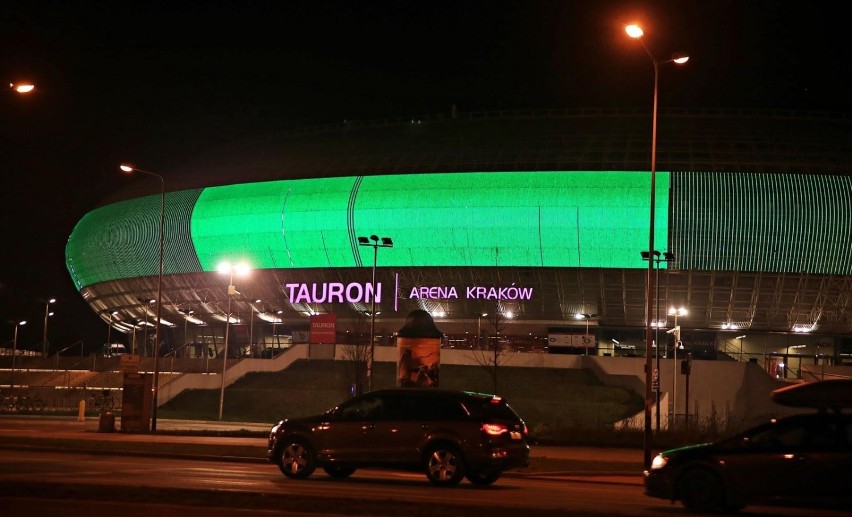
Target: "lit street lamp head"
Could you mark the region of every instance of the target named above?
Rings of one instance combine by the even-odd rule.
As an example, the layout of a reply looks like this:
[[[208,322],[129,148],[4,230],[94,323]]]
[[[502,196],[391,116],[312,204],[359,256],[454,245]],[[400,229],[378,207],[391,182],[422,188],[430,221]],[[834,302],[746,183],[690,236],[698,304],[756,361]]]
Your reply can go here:
[[[625,30],[628,36],[632,38],[640,38],[644,35],[644,31],[638,25],[634,24],[630,24],[625,27]]]
[[[10,88],[16,92],[20,94],[26,94],[32,92],[35,88],[34,84],[28,83],[10,83]]]
[[[659,62],[647,46],[643,40],[644,32],[642,28],[635,24],[625,26],[625,31],[629,37],[639,40],[643,48],[651,59],[655,66],[655,69],[658,64],[669,63],[684,64],[689,60],[689,56],[687,54],[678,52],[672,55],[671,59]]]

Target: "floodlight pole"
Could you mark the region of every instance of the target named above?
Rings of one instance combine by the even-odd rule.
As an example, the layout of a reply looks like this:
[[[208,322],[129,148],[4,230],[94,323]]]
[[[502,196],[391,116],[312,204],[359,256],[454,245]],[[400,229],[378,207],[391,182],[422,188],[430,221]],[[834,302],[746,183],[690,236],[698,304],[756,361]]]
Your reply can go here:
[[[219,421],[221,421],[223,417],[224,396],[226,383],[225,379],[227,368],[227,358],[229,342],[229,332],[231,316],[232,292],[236,293],[233,283],[233,272],[231,270],[227,296],[228,298],[227,304],[226,325],[224,340],[224,348],[222,372],[219,403],[218,414]]]
[[[224,397],[226,384],[227,358],[229,343],[229,333],[231,318],[232,296],[240,294],[233,284],[234,271],[241,274],[247,274],[249,270],[249,265],[242,263],[233,265],[228,262],[222,262],[217,268],[219,272],[229,275],[229,283],[227,291],[227,298],[228,296],[225,334],[224,339],[224,348],[219,403],[218,418],[221,422],[223,418]]]
[[[373,367],[375,344],[375,326],[376,304],[377,291],[376,284],[377,250],[381,247],[389,248],[394,246],[391,237],[382,237],[379,245],[379,238],[376,234],[369,237],[358,237],[358,242],[359,246],[368,246],[373,248],[374,254],[374,258],[372,268],[372,277],[371,284],[372,288],[371,305],[371,314],[370,337],[366,368],[366,376],[367,392],[372,390]]]

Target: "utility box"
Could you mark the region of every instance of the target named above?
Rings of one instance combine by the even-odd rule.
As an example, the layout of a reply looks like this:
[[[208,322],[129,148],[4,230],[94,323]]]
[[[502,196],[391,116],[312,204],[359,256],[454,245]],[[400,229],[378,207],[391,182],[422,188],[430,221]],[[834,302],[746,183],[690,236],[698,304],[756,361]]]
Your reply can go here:
[[[153,374],[148,374],[128,372],[124,374],[121,415],[121,431],[128,432],[150,432],[153,395]]]
[[[100,413],[99,420],[98,432],[103,433],[110,433],[115,431],[115,414],[110,411]]]

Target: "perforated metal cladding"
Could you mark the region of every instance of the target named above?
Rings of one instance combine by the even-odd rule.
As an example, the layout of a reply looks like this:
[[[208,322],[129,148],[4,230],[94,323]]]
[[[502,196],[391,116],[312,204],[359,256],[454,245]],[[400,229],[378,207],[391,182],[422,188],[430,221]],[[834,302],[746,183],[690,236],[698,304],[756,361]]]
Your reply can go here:
[[[672,174],[671,241],[679,269],[692,270],[757,272],[776,272],[843,275],[852,274],[852,177],[836,175],[809,175],[719,172],[678,172]]]
[[[154,195],[108,205],[87,213],[74,228],[66,246],[66,266],[77,288],[109,280],[149,276],[157,276],[159,271],[159,255],[160,195]],[[184,191],[166,193],[165,208],[164,248],[163,275],[200,271],[200,265],[193,246],[189,229],[192,210],[202,188]]]

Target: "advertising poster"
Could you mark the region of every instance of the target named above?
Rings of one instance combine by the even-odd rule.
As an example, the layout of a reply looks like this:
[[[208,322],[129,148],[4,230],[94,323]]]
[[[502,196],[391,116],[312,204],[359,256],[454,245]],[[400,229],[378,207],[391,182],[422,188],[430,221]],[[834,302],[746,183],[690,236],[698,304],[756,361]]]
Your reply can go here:
[[[439,387],[440,354],[443,333],[438,330],[431,315],[423,310],[415,310],[409,314],[403,327],[398,331],[396,340],[398,353],[398,365],[397,386],[402,387]]]
[[[439,379],[440,357],[440,338],[403,338],[397,337],[398,359],[398,387],[437,387]]]

